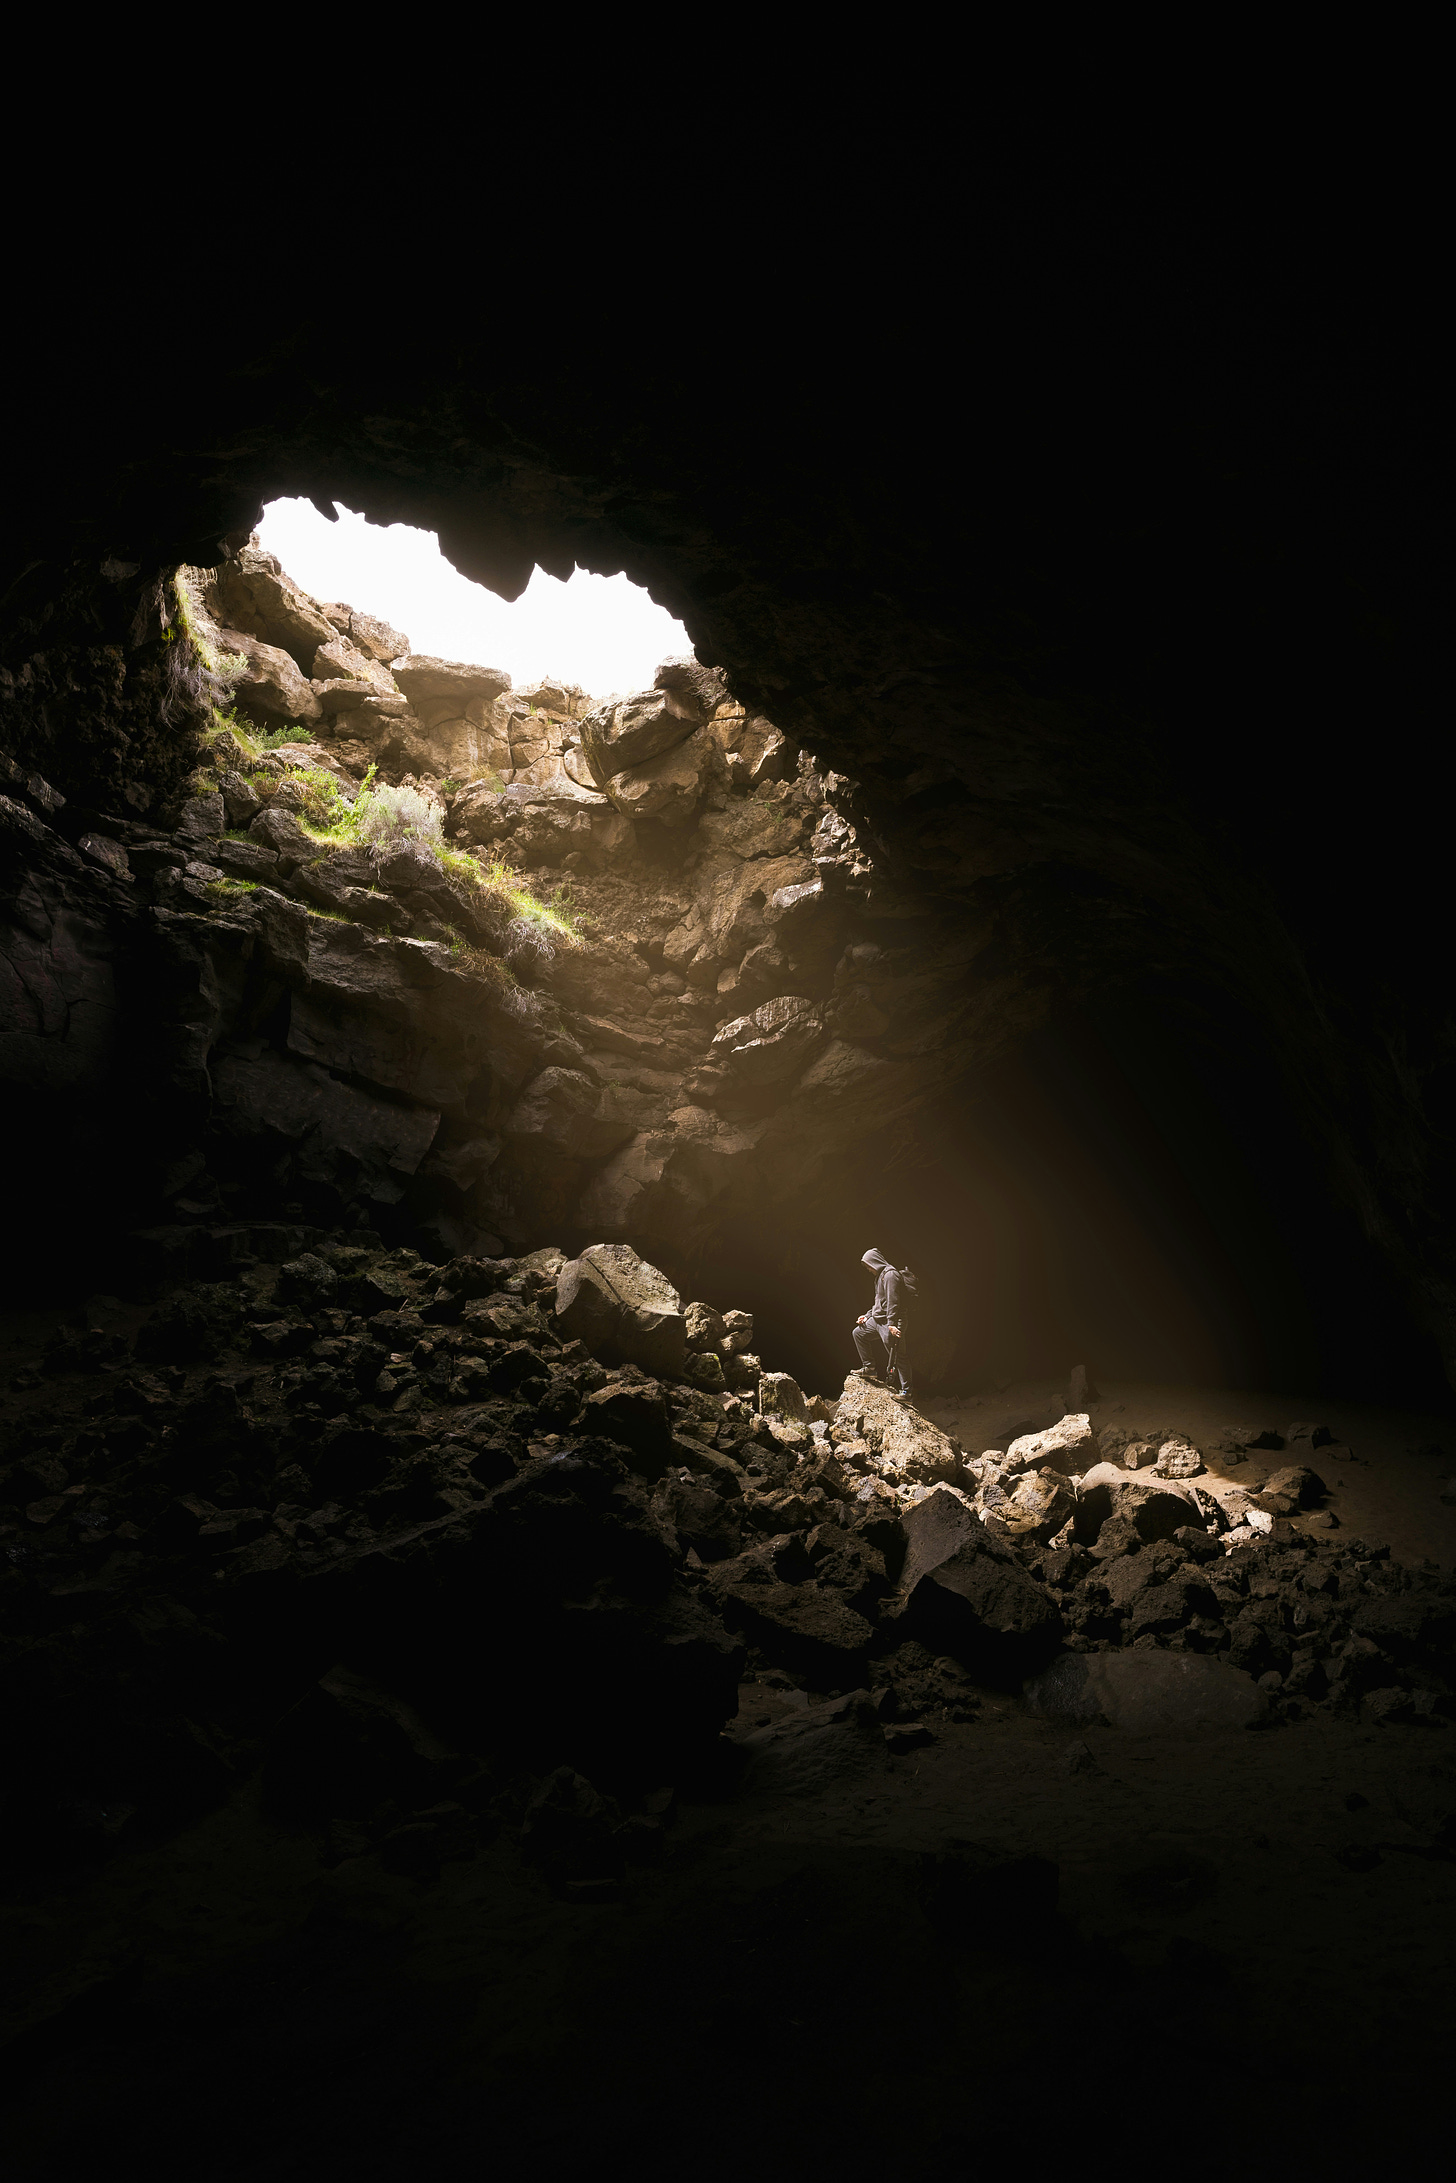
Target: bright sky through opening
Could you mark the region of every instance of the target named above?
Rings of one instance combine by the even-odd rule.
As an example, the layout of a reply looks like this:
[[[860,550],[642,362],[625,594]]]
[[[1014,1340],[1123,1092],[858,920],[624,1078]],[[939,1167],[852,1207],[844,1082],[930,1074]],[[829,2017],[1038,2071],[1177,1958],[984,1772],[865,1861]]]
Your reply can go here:
[[[551,673],[600,697],[651,687],[654,670],[663,659],[692,652],[686,629],[624,575],[602,577],[578,570],[566,584],[536,569],[526,590],[513,605],[463,576],[443,557],[435,535],[401,524],[378,526],[343,508],[332,524],[305,499],[267,504],[259,532],[262,543],[300,587],[322,602],[342,602],[385,621],[408,636],[414,652],[503,669],[522,688]]]

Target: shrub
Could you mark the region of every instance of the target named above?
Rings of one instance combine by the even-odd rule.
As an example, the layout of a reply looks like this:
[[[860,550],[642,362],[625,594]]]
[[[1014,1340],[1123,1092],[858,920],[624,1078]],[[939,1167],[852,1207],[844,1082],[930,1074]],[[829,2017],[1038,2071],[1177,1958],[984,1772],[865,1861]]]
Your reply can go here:
[[[416,840],[438,851],[441,838],[441,812],[438,805],[415,789],[383,785],[361,793],[356,806],[355,837],[374,848],[391,849],[408,840]]]

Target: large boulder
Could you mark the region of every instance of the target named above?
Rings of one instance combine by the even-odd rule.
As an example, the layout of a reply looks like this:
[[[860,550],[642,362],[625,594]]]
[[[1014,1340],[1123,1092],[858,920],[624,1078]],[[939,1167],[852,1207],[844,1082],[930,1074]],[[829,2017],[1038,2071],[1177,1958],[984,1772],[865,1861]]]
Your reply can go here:
[[[408,638],[383,621],[343,605],[325,605],[323,610],[327,618],[342,635],[349,637],[357,648],[371,659],[386,665],[409,654],[411,648]]]
[[[556,1286],[556,1320],[563,1339],[581,1339],[593,1353],[608,1363],[635,1363],[645,1371],[676,1377],[682,1373],[688,1333],[680,1297],[664,1275],[625,1244],[597,1244],[560,1268]]]
[[[1075,1508],[1075,1492],[1069,1480],[1048,1466],[1024,1474],[1017,1483],[1007,1503],[997,1510],[998,1517],[1015,1536],[1048,1541],[1072,1518]]]
[[[300,670],[307,672],[320,645],[329,643],[337,632],[321,606],[288,577],[275,557],[251,540],[234,558],[220,565],[212,577],[206,603],[223,625],[222,642],[234,650],[233,632],[241,632],[287,652]]]
[[[759,1407],[764,1414],[775,1413],[791,1421],[802,1424],[808,1422],[808,1413],[803,1393],[797,1382],[787,1373],[767,1372],[762,1374],[759,1383]]]
[[[716,1032],[709,1054],[710,1063],[727,1067],[738,1080],[753,1086],[777,1084],[798,1073],[824,1041],[826,1035],[821,1014],[812,1001],[803,996],[789,994],[768,1001],[750,1015],[733,1020]]]
[[[595,776],[603,785],[612,776],[643,765],[683,743],[699,726],[703,716],[695,694],[670,690],[653,690],[635,694],[619,702],[597,707],[582,718],[582,745]]]
[[[502,671],[462,662],[449,661],[432,656],[409,654],[395,661],[392,671],[393,682],[418,711],[422,702],[432,700],[456,700],[462,708],[473,699],[493,700],[511,689],[511,677]]]
[[[1171,1538],[1180,1526],[1206,1521],[1191,1491],[1175,1483],[1132,1477],[1111,1463],[1096,1464],[1082,1478],[1077,1502],[1076,1527],[1078,1537],[1087,1543],[1096,1538],[1107,1520],[1114,1516],[1125,1518],[1141,1540],[1148,1542]]]
[[[264,848],[296,862],[321,855],[320,847],[305,830],[301,823],[291,811],[270,804],[264,807],[251,822],[248,829],[250,838]]]
[[[660,664],[654,676],[654,689],[671,695],[682,711],[692,711],[698,720],[707,722],[727,699],[727,692],[718,670],[705,667],[692,654],[669,658]]]
[[[1071,1413],[1049,1428],[1020,1437],[1007,1448],[1007,1466],[1012,1471],[1026,1471],[1050,1467],[1067,1476],[1078,1474],[1097,1461],[1099,1453],[1097,1438],[1087,1413]]]
[[[670,829],[684,825],[692,818],[709,784],[723,776],[722,749],[707,730],[698,730],[676,748],[628,771],[612,775],[605,789],[620,812],[631,819],[654,818]]]
[[[233,700],[245,714],[274,723],[278,721],[312,723],[322,718],[322,709],[308,679],[287,649],[264,642],[245,632],[228,629],[218,633],[221,647],[246,661],[243,671],[232,680],[230,690]]]
[[[925,1634],[926,1641],[996,1678],[1025,1673],[1060,1641],[1062,1625],[1057,1609],[1021,1565],[1010,1545],[992,1536],[975,1511],[956,1493],[942,1486],[906,1511],[902,1520],[908,1547],[900,1582],[900,1618]]]
[[[888,1483],[900,1488],[954,1480],[962,1475],[962,1460],[956,1443],[913,1409],[903,1407],[887,1389],[849,1374],[832,1423],[841,1433],[848,1432],[857,1440],[868,1441],[875,1452],[867,1465]]]
[[[1192,1735],[1259,1726],[1268,1713],[1268,1698],[1247,1673],[1211,1656],[1141,1647],[1112,1653],[1062,1656],[1024,1686],[1023,1696],[1030,1710],[1045,1717],[1076,1724],[1099,1722],[1136,1734]]]

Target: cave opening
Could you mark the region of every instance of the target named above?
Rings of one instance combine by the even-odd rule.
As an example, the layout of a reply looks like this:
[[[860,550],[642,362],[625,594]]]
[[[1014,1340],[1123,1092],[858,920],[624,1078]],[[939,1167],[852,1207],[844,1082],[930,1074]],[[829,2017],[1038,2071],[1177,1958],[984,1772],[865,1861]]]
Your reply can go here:
[[[1044,2085],[1047,2025],[1152,1992],[1232,2082],[1251,2040],[1336,2081],[1310,1975],[1394,2070],[1440,2072],[1440,2011],[1372,2028],[1365,1969],[1389,1943],[1413,1992],[1435,1996],[1450,1858],[1451,1584],[1450,1008],[1418,945],[1440,913],[1441,823],[1406,764],[1374,765],[1370,723],[1429,719],[1411,632],[1431,580],[1422,542],[1325,461],[1329,413],[1200,405],[1198,435],[1081,404],[985,433],[872,366],[847,430],[820,407],[569,346],[535,374],[485,340],[394,350],[387,333],[365,353],[248,343],[200,387],[148,368],[95,414],[37,403],[43,484],[17,490],[4,614],[4,1061],[15,1117],[0,1582],[17,1786],[0,1811],[11,1900],[47,1902],[28,2056],[55,2125],[88,2040],[78,2132],[141,2105],[200,2128],[176,2027],[217,2023],[246,2049],[286,2163],[342,2126],[332,2026],[342,2021],[401,2146],[478,2131],[481,2081],[499,2104],[498,2142],[536,2152],[570,2052],[573,2152],[639,2129],[647,2052],[672,2160],[701,2139],[703,2063],[800,2060],[814,2085],[843,2076],[846,1991],[929,1997],[880,2019],[891,2165],[923,2098],[939,2165],[969,2159],[964,2054],[1013,2051],[1012,2084]],[[641,586],[691,641],[613,694],[419,647],[362,589],[313,584],[252,538],[263,508],[298,498],[436,535],[451,566],[510,600],[576,569]],[[917,1394],[846,1375],[872,1244],[921,1276]],[[186,1964],[139,1912],[148,1891],[197,1920]],[[1074,2121],[1106,2104],[1102,2052],[1065,2065]],[[95,1933],[138,1934],[99,1987]],[[239,2160],[274,2158],[245,2115]]]

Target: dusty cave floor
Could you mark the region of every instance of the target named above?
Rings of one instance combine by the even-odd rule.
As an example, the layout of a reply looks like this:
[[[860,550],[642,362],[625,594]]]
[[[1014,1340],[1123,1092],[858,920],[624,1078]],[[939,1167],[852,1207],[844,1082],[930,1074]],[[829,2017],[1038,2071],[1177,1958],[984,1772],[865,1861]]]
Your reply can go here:
[[[1189,2168],[1415,2156],[1440,2120],[1452,2038],[1451,1945],[1456,1916],[1456,1732],[1444,1724],[1373,1726],[1323,1717],[1188,1740],[1047,1723],[1006,1693],[984,1690],[973,1722],[933,1719],[934,1743],[818,1778],[681,1793],[661,1864],[629,1871],[615,1900],[563,1901],[526,1862],[507,1819],[431,1880],[387,1872],[376,1853],[332,1861],[320,1836],[266,1818],[257,1777],[200,1823],[51,1889],[22,1887],[0,1906],[1,2070],[9,2173],[39,2180],[139,2162],[156,2174],[232,2180],[570,2172],[627,2156],[638,2174],[960,2176],[989,2155],[1066,2165],[1091,2128],[1110,2160],[1119,2114]],[[1106,1383],[1093,1420],[1182,1429],[1205,1443],[1228,1421],[1326,1421],[1356,1457],[1326,1472],[1343,1535],[1384,1541],[1409,1563],[1456,1560],[1456,1511],[1441,1500],[1451,1428],[1436,1418],[1290,1395]],[[1056,1916],[1016,1915],[996,1934],[948,1923],[927,1887],[927,1862],[960,1840],[1050,1861],[1058,1876]],[[982,1420],[1061,1413],[1061,1383],[1029,1382],[924,1410],[976,1449]],[[772,1673],[742,1683],[732,1744],[821,1700]],[[1246,1485],[1276,1454],[1211,1471]],[[5,1331],[27,1350],[46,1329],[36,1318]]]
[[[262,1820],[255,1787],[170,1844],[131,1854],[59,1897],[6,1910],[5,1981],[13,2022],[34,2024],[10,2046],[5,2097],[11,2173],[38,2177],[88,2172],[124,2137],[159,2173],[222,2178],[393,2175],[437,2159],[451,2175],[521,2160],[550,2176],[629,2147],[639,2173],[739,2174],[748,2145],[760,2172],[899,2173],[902,2158],[949,2176],[1008,2134],[1077,2129],[1117,2085],[1140,2127],[1233,2130],[1244,2165],[1376,2127],[1385,2154],[1415,2148],[1449,2069],[1449,1959],[1456,1863],[1419,1853],[1456,1787],[1447,1735],[1322,1724],[1185,1743],[1086,1731],[1091,1760],[1071,1768],[1068,1734],[990,1696],[976,1726],[946,1725],[937,1744],[817,1793],[683,1804],[662,1866],[630,1875],[616,1902],[562,1903],[522,1863],[507,1830],[431,1882],[389,1875],[372,1856],[323,1869],[313,1840]],[[1053,1858],[1060,1871],[1060,1915],[981,1947],[944,1929],[924,1900],[922,1857],[966,1836]],[[782,1697],[752,1682],[741,1691],[745,1724]]]

